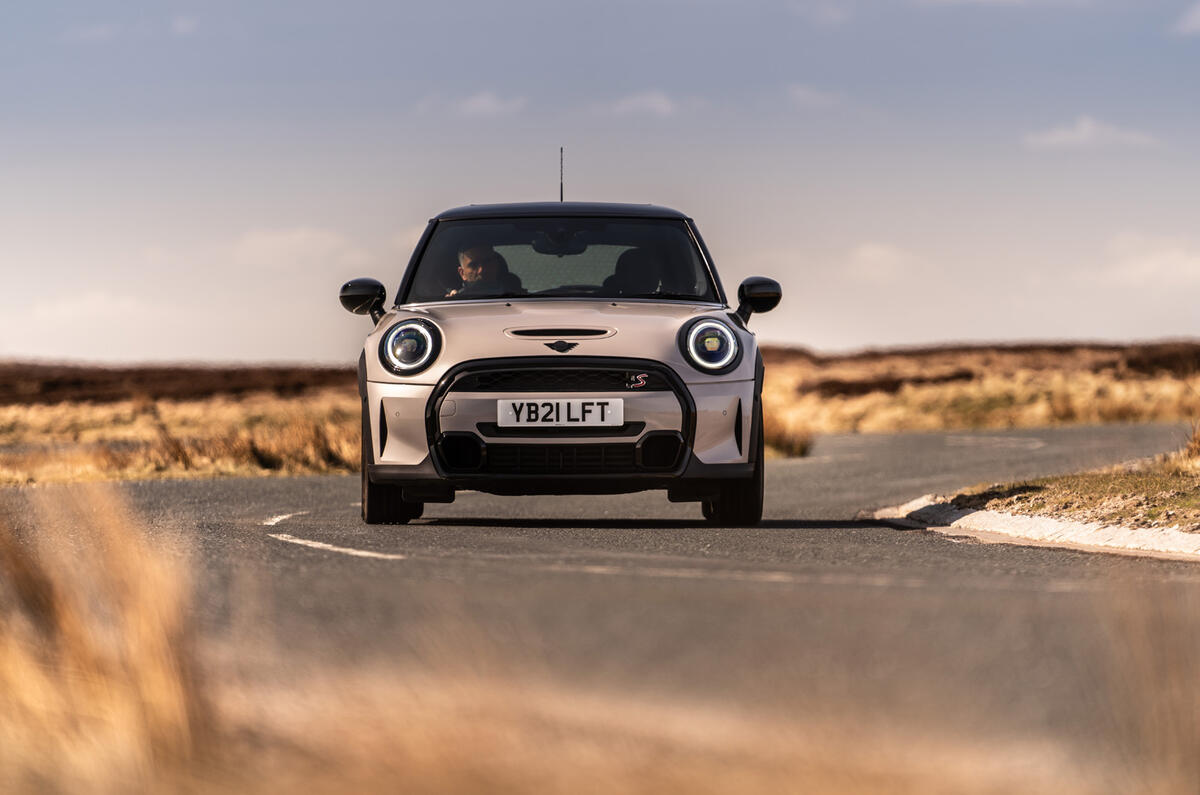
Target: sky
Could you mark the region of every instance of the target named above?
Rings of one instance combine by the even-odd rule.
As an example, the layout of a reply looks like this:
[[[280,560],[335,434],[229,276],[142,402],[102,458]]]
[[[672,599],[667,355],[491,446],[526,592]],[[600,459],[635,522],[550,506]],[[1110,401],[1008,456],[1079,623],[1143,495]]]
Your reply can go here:
[[[336,289],[349,277],[372,276],[394,290],[426,219],[451,206],[558,198],[558,146],[564,146],[567,199],[663,204],[695,218],[730,294],[747,275],[770,275],[784,286],[781,307],[751,320],[763,340],[829,351],[963,341],[1136,340],[1200,336],[1200,5],[1187,0],[665,0],[455,2],[171,0],[16,0],[0,9],[0,358],[88,361],[353,362],[371,323],[339,308]]]

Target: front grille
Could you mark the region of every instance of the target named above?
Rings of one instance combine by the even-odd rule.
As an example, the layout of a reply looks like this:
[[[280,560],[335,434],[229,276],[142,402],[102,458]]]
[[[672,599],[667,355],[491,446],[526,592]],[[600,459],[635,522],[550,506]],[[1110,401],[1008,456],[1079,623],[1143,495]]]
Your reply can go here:
[[[489,438],[504,437],[524,437],[528,438],[553,437],[606,437],[639,436],[645,428],[645,423],[640,421],[631,421],[619,426],[587,427],[553,427],[539,428],[535,426],[511,427],[501,427],[495,422],[476,422],[476,430],[482,435]]]
[[[457,379],[449,390],[453,392],[627,392],[670,391],[670,385],[662,374],[633,369],[567,368],[532,368],[526,369],[479,371],[468,373]]]
[[[607,474],[629,474],[637,471],[634,444],[574,444],[552,445],[522,444],[488,444],[483,470],[492,474],[544,475]]]

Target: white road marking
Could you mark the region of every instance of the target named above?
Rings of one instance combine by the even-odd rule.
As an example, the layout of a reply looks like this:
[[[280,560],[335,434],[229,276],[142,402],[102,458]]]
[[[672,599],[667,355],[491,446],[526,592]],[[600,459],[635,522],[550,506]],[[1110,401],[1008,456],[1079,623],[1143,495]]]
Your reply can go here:
[[[298,516],[304,515],[309,513],[309,511],[299,511],[299,512],[283,514],[271,517],[259,523],[263,526],[274,526],[287,519]]]
[[[548,565],[533,565],[530,569],[556,574],[579,574],[597,576],[640,577],[662,579],[711,580],[760,584],[836,586],[857,588],[906,589],[922,589],[930,586],[930,581],[921,578],[883,574],[831,573],[811,573],[776,571],[755,571],[653,566],[625,566],[594,564],[555,563]],[[408,556],[397,553],[384,553],[339,546],[295,537],[289,534],[268,534],[275,539],[324,551],[359,557],[384,560],[407,560]],[[1039,590],[1057,593],[1067,593],[1088,590],[1088,584],[1072,581],[1052,581]],[[1027,584],[977,582],[965,587],[980,590],[1030,590]],[[489,562],[520,561],[519,556],[485,555]],[[484,562],[477,557],[468,562],[478,564]]]
[[[689,567],[603,565],[560,562],[551,564],[533,565],[528,568],[549,573],[677,579],[712,580],[764,584],[918,589],[929,587],[930,581],[921,578],[883,574],[845,573],[813,573],[778,571],[727,570]],[[270,533],[269,537],[285,542],[349,556],[381,560],[408,560],[409,556],[399,553],[386,553],[339,546],[297,537],[283,533]],[[1074,581],[1053,581],[1040,590],[1058,593],[1088,590],[1088,584]],[[1030,590],[1027,584],[977,582],[968,587],[981,590]],[[472,556],[471,563],[520,561],[521,556],[482,553]],[[274,517],[262,523],[272,525],[287,518],[308,513],[308,511]],[[968,539],[950,537],[951,542],[962,543]],[[438,558],[443,562],[452,558]]]
[[[916,578],[885,575],[871,575],[809,574],[773,571],[756,572],[750,571],[727,571],[695,568],[631,567],[565,563],[532,567],[538,570],[554,573],[575,573],[605,576],[627,576],[678,579],[706,579],[773,584],[802,584],[845,585],[863,587],[897,587],[918,588],[926,586],[928,582]],[[359,557],[389,560],[405,560],[408,556],[397,553],[382,553],[333,545],[280,533],[268,535],[278,540],[326,551]],[[498,556],[510,560],[507,556]]]
[[[298,538],[288,534],[268,534],[273,538],[282,541],[325,551],[334,552],[351,556],[387,560],[404,560],[407,556],[395,553],[382,553],[364,550],[336,546],[321,542]]]

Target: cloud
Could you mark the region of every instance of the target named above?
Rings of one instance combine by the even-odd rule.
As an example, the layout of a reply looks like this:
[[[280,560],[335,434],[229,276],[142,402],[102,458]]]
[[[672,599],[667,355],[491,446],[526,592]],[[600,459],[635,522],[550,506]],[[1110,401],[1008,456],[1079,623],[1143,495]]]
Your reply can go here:
[[[600,109],[613,115],[649,115],[665,118],[676,114],[680,109],[679,103],[663,92],[658,90],[649,90],[624,96]]]
[[[159,357],[176,358],[177,350],[169,340],[178,338],[178,331],[185,321],[178,309],[179,295],[171,294],[155,296],[135,295],[98,287],[71,294],[35,300],[25,312],[6,318],[1,322],[15,326],[2,331],[13,351],[24,357],[63,360],[108,360],[145,358],[150,352]]]
[[[178,16],[171,20],[170,29],[172,34],[176,36],[183,37],[194,35],[199,29],[199,22],[196,18],[187,16]]]
[[[106,44],[119,40],[160,38],[165,32],[176,37],[185,37],[194,35],[199,31],[200,23],[195,17],[179,15],[173,18],[164,25],[160,23],[147,21],[130,22],[103,22],[69,29],[60,37],[61,41],[73,44]]]
[[[817,26],[830,28],[845,26],[854,20],[861,10],[870,10],[887,4],[878,0],[873,4],[868,0],[791,0],[789,7],[794,14]],[[890,4],[901,5],[937,7],[964,6],[1032,7],[1069,6],[1082,7],[1092,5],[1096,0],[889,0]]]
[[[230,261],[238,267],[283,272],[335,272],[353,269],[365,269],[372,263],[372,257],[339,233],[324,229],[308,227],[257,229],[246,233],[234,244]]]
[[[527,103],[525,97],[504,98],[491,91],[484,91],[470,96],[456,103],[455,108],[458,113],[467,116],[483,117],[507,115],[518,112],[524,108]]]
[[[807,110],[814,110],[826,108],[842,102],[842,97],[835,93],[819,90],[810,86],[799,84],[795,84],[788,87],[787,92],[789,98],[794,106]]]
[[[1172,31],[1178,34],[1188,36],[1200,35],[1200,3],[1197,3],[1186,10],[1176,23]]]
[[[917,257],[895,246],[868,242],[857,246],[851,250],[845,261],[843,272],[855,281],[865,283],[893,282],[904,276],[909,275],[921,264]]]
[[[854,4],[848,0],[797,0],[790,5],[793,13],[816,25],[823,27],[837,27],[847,24],[853,19],[855,11]]]
[[[31,307],[31,315],[36,321],[51,322],[69,320],[71,325],[77,328],[111,323],[113,318],[135,318],[142,317],[156,309],[155,305],[133,296],[113,293],[105,290],[93,290],[78,294],[35,301]]]
[[[983,5],[1002,6],[1087,6],[1092,4],[1092,0],[916,0],[918,5],[934,6],[969,5],[979,6]]]
[[[84,44],[105,43],[115,40],[126,30],[123,25],[116,23],[98,23],[90,25],[74,28],[64,33],[61,38],[64,42]]]
[[[1156,146],[1159,142],[1152,136],[1143,132],[1118,128],[1086,115],[1078,118],[1074,123],[1041,132],[1030,133],[1024,136],[1023,143],[1026,148],[1032,150],[1090,150],[1144,148]]]
[[[1200,244],[1180,238],[1152,237],[1134,233],[1127,233],[1114,238],[1108,246],[1109,262],[1098,272],[1099,279],[1105,284],[1125,288],[1139,288],[1154,287],[1175,289],[1200,287]]]

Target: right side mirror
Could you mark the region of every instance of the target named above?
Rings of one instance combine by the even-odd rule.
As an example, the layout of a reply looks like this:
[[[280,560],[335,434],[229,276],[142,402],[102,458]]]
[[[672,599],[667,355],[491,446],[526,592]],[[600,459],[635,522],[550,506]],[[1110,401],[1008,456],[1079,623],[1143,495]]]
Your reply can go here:
[[[781,285],[776,281],[767,277],[753,276],[744,280],[738,288],[738,296],[739,304],[736,313],[744,322],[748,322],[751,313],[760,313],[769,311],[777,306],[781,299]]]
[[[346,310],[356,314],[370,314],[374,322],[378,323],[384,312],[384,305],[386,297],[386,289],[379,281],[369,278],[358,278],[346,282],[339,291],[339,299],[342,305]]]

